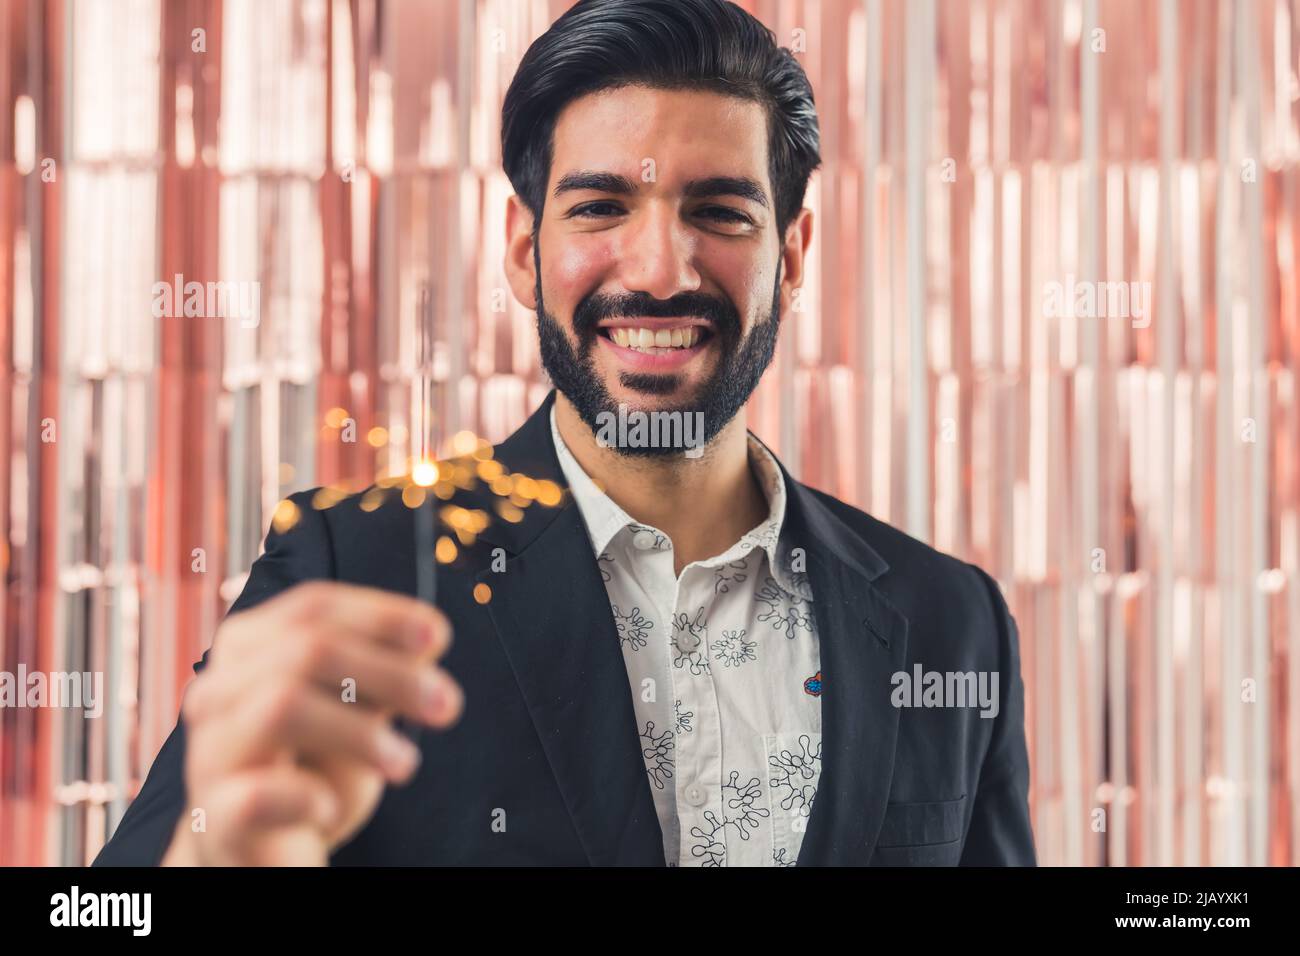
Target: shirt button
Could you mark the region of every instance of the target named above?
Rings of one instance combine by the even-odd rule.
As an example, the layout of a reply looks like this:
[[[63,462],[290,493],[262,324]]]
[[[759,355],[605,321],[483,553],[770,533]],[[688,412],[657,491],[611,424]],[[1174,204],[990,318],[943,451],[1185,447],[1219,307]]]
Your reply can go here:
[[[676,647],[682,654],[689,654],[695,651],[698,645],[698,639],[691,634],[689,629],[683,629],[678,631],[675,640]]]
[[[640,531],[635,534],[633,541],[635,547],[639,550],[648,550],[654,547],[655,541],[655,537],[653,533],[648,531]]]
[[[688,803],[693,806],[698,807],[702,805],[706,799],[704,788],[696,784],[693,784],[686,788],[684,794]]]

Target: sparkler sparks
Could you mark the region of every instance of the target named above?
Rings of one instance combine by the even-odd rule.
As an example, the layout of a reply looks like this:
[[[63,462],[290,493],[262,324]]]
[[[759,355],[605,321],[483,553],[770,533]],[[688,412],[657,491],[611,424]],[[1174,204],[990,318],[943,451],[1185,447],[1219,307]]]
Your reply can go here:
[[[380,508],[391,495],[399,495],[404,505],[415,512],[417,596],[436,605],[436,564],[450,565],[460,558],[462,550],[471,547],[495,518],[513,523],[523,520],[525,509],[533,506],[556,507],[564,501],[564,489],[556,482],[510,471],[494,458],[491,444],[465,431],[453,440],[451,451],[461,453],[442,460],[415,459],[405,474],[377,477],[373,484],[359,492],[337,485],[323,486],[312,495],[310,508],[324,512],[350,498],[359,497],[358,507],[367,514]],[[272,520],[274,530],[282,535],[296,526],[302,518],[300,506],[286,497],[277,505]],[[490,508],[469,506],[453,501],[458,491],[473,491],[486,488],[495,498]],[[475,599],[484,604],[487,598],[476,590]]]
[[[365,513],[375,512],[393,494],[399,494],[404,505],[415,512],[416,593],[421,600],[436,606],[437,564],[453,565],[493,521],[492,511],[452,501],[458,491],[469,492],[485,487],[496,497],[494,511],[503,521],[520,522],[528,506],[557,507],[564,501],[564,489],[555,482],[510,471],[494,458],[491,444],[467,432],[454,438],[451,451],[460,453],[445,460],[414,459],[407,474],[380,477],[365,490],[352,492],[338,486],[323,486],[312,495],[310,507],[321,512],[359,495],[358,508]],[[274,511],[273,523],[276,533],[287,533],[301,521],[301,509],[293,500],[283,499]],[[418,745],[421,728],[399,716],[394,723],[398,730]],[[474,601],[481,606],[489,603],[493,594],[489,586],[479,582],[472,591]]]

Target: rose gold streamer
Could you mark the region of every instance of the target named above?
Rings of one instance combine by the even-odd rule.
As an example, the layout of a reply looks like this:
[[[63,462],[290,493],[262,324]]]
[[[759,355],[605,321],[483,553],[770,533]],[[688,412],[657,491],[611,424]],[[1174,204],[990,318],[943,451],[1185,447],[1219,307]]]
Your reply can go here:
[[[1300,310],[1300,106],[1295,5],[1287,0],[1058,0],[744,0],[802,60],[817,91],[825,161],[809,192],[817,235],[799,311],[787,315],[776,364],[753,399],[752,424],[801,477],[990,570],[1002,583],[1020,626],[1039,859],[1052,864],[1295,864],[1300,855]],[[526,45],[568,6],[565,0],[451,0],[447,2],[126,0],[132,16],[105,21],[86,0],[0,0],[0,431],[11,465],[0,473],[0,669],[104,669],[111,698],[99,722],[70,711],[0,710],[0,863],[80,863],[94,855],[172,724],[190,666],[240,587],[278,499],[296,488],[404,472],[419,444],[415,304],[421,282],[433,284],[435,441],[465,427],[499,441],[544,394],[531,315],[511,299],[500,269],[506,183],[496,138],[500,100]],[[178,272],[199,281],[253,278],[262,284],[262,323],[253,331],[214,319],[153,319],[150,286]],[[1047,283],[1149,282],[1145,319],[1046,315]],[[44,420],[57,422],[58,442],[41,442]]]

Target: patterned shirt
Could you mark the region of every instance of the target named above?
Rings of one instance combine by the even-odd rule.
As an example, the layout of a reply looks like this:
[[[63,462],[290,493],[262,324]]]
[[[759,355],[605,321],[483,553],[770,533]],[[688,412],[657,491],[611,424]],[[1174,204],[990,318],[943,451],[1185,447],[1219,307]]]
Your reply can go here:
[[[750,434],[749,461],[768,501],[769,516],[724,552],[675,572],[671,540],[658,529],[635,521],[595,485],[564,444],[551,411],[551,428],[559,462],[587,528],[609,598],[626,667],[644,759],[669,865],[726,866],[795,865],[821,771],[821,729],[819,644],[802,550],[781,539],[786,503],[785,481],[773,456]]]

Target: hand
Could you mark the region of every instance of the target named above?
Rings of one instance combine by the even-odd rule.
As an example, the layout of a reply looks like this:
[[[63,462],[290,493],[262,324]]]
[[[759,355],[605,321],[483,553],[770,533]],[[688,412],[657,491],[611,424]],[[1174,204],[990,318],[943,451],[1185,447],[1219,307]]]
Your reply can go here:
[[[330,581],[303,582],[255,608],[228,617],[218,630],[205,667],[187,689],[181,710],[186,727],[185,783],[188,800],[163,865],[326,865],[330,852],[355,834],[372,816],[387,784],[408,781],[418,765],[419,749],[391,726],[398,714],[440,729],[451,726],[460,716],[464,697],[458,685],[435,663],[448,649],[452,633],[444,616],[433,607],[406,596]],[[202,809],[205,827],[196,831],[192,823],[194,809]]]

